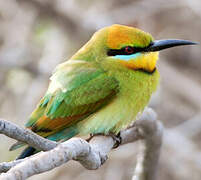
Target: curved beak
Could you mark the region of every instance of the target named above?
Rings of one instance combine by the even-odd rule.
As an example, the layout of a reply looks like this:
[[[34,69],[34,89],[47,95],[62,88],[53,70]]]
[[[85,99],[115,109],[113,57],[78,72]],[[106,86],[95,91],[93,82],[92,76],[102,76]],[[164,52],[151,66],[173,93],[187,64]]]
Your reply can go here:
[[[186,40],[172,39],[168,39],[166,40],[157,40],[153,42],[150,46],[145,49],[145,52],[149,52],[160,51],[164,49],[165,49],[177,46],[190,45],[196,45],[199,43]]]

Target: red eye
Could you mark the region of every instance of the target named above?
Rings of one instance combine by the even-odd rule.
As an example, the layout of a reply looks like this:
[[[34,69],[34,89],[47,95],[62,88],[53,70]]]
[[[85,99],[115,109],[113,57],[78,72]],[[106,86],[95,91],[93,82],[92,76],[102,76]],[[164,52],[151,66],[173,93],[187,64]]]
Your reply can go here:
[[[125,48],[125,52],[128,54],[132,54],[134,51],[132,47],[128,46],[126,47]]]

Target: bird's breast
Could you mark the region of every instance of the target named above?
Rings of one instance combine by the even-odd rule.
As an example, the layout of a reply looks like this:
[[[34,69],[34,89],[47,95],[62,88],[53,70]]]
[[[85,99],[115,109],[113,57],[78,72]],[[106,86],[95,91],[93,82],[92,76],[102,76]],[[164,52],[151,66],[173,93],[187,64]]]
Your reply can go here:
[[[148,103],[152,93],[155,91],[158,81],[159,74],[157,70],[151,75],[144,73],[140,71],[126,70],[127,71],[121,70],[116,70],[114,71],[110,71],[109,75],[114,77],[118,80],[119,84],[119,91],[116,96],[110,103],[103,107],[84,121],[80,123],[83,123],[79,127],[84,127],[79,130],[85,134],[93,132],[94,133],[106,133],[111,132],[118,133],[122,129],[128,126],[136,117],[138,113],[142,112],[144,108]]]

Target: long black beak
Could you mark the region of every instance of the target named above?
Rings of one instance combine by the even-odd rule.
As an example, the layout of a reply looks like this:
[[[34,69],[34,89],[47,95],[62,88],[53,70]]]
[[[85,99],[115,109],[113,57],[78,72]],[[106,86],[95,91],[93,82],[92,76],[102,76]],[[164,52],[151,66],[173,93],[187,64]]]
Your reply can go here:
[[[177,46],[190,45],[194,45],[198,44],[198,43],[186,40],[172,39],[168,39],[166,40],[157,40],[153,42],[150,46],[145,49],[145,52],[149,52],[160,51],[164,49],[165,49]]]

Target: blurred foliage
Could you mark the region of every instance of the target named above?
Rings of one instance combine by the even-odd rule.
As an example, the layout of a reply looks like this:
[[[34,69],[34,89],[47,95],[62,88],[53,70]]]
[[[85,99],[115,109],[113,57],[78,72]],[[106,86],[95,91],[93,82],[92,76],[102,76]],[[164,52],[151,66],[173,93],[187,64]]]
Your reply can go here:
[[[201,0],[180,0],[176,1],[172,0],[168,0],[164,1],[156,0],[151,1],[147,0],[104,0],[100,1],[96,0],[28,0],[7,0],[0,3],[0,117],[14,122],[23,126],[27,119],[39,100],[44,94],[47,88],[50,76],[56,65],[70,58],[90,37],[99,28],[116,23],[136,26],[152,34],[156,39],[175,38],[187,39],[201,42]],[[161,75],[161,85],[158,92],[153,97],[150,105],[157,111],[159,119],[163,122],[166,129],[164,135],[164,145],[162,149],[159,169],[158,172],[158,179],[169,180],[188,179],[201,180],[201,141],[200,143],[201,134],[201,46],[193,47],[187,47],[181,47],[162,52],[160,57],[159,68]],[[90,171],[86,170],[77,163],[73,162],[47,173],[32,177],[31,179],[43,179],[44,175],[48,179],[56,179],[60,180],[65,179],[117,179],[130,179],[134,168],[138,143],[121,147],[113,151],[108,160],[103,167],[96,171]],[[9,160],[15,157],[18,152],[8,152],[9,146],[15,141],[0,135],[1,144],[0,149],[1,155],[1,161]]]

